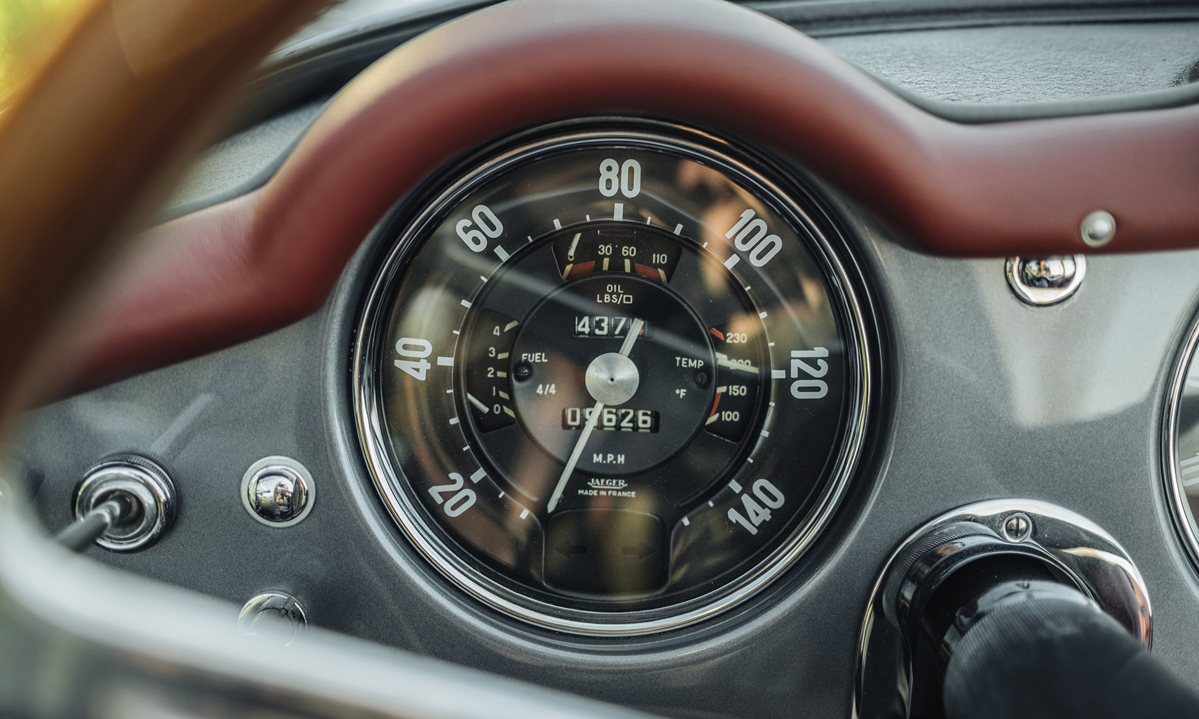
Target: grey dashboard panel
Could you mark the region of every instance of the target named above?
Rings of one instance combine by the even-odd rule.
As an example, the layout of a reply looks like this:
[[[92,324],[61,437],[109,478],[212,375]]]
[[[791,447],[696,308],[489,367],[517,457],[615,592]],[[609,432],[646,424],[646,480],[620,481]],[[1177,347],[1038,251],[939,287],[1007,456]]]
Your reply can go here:
[[[838,24],[853,15],[845,2],[766,2],[747,4],[814,34],[831,50],[856,65],[917,106],[951,120],[966,123],[1169,107],[1199,102],[1199,85],[1193,82],[1199,67],[1199,22],[1149,22],[1145,19],[1176,19],[1173,15],[1140,17],[1142,7],[1098,2],[1095,7],[1122,10],[1098,23],[1067,22],[1069,15],[1038,16],[1035,7],[1018,3],[1001,6],[995,22],[1035,23],[998,26],[977,20],[983,10],[977,10],[970,22],[941,2],[883,3],[874,32],[848,32]],[[382,55],[436,23],[490,4],[487,0],[432,2],[428,0],[346,0],[332,8],[274,52],[233,126],[241,128],[205,151],[177,186],[158,219],[163,222],[251,191],[268,181],[338,87]],[[1160,8],[1187,18],[1195,14],[1184,5],[1165,3]]]
[[[820,41],[842,57],[887,80],[927,98],[960,103],[1019,103],[1104,97],[1171,88],[1185,83],[1189,72],[1199,58],[1199,23],[1182,22],[1167,24],[1032,25],[1028,26],[965,28],[826,37]]]
[[[315,626],[434,658],[671,716],[848,716],[856,638],[874,579],[895,545],[926,519],[964,504],[987,498],[1022,497],[1060,504],[1098,522],[1128,549],[1146,578],[1155,612],[1155,652],[1184,677],[1199,677],[1198,581],[1171,528],[1161,487],[1160,420],[1170,370],[1199,300],[1199,251],[1092,258],[1079,294],[1059,306],[1034,309],[1015,299],[1005,282],[1002,259],[950,260],[907,251],[861,210],[825,191],[872,286],[887,336],[886,389],[872,459],[863,469],[831,529],[810,555],[750,606],[694,629],[639,639],[589,641],[541,632],[503,619],[454,591],[406,544],[373,493],[354,433],[349,396],[350,347],[363,293],[383,248],[378,237],[363,247],[322,310],[297,324],[245,344],[89,392],[29,413],[16,447],[45,477],[35,501],[38,515],[50,531],[68,523],[71,491],[86,468],[106,453],[131,450],[149,452],[163,459],[178,483],[181,503],[177,526],[149,551],[124,555],[93,549],[86,555],[100,563],[225,600],[231,626],[241,603],[264,589],[284,590],[302,599]],[[244,511],[236,490],[247,466],[268,454],[293,456],[312,471],[321,493],[308,519],[286,530],[263,526]],[[990,101],[998,90],[943,73],[945,89]],[[891,64],[896,82],[914,82],[938,61],[931,55],[922,64]],[[867,53],[878,36],[839,39],[841,51]],[[245,141],[266,156],[266,131]],[[1052,81],[1027,92],[1033,100],[1053,90]],[[891,54],[904,57],[899,33],[891,38]]]
[[[927,518],[977,499],[1016,496],[1055,502],[1097,521],[1125,545],[1146,577],[1156,612],[1155,651],[1184,676],[1199,675],[1199,659],[1191,650],[1199,635],[1191,619],[1199,604],[1194,575],[1178,547],[1161,499],[1157,434],[1167,374],[1194,308],[1199,252],[1094,258],[1079,295],[1057,307],[1035,310],[1020,303],[1007,288],[1001,260],[949,260],[912,253],[895,244],[855,209],[842,207],[857,229],[858,250],[875,281],[891,332],[892,397],[876,460],[857,480],[857,491],[814,556],[785,576],[766,597],[736,614],[686,632],[638,640],[583,642],[515,626],[453,592],[406,546],[377,501],[363,467],[349,412],[348,347],[361,293],[377,248],[364,247],[328,305],[310,319],[253,342],[80,395],[30,414],[20,445],[46,477],[36,503],[49,529],[67,523],[72,485],[91,462],[112,450],[156,450],[176,475],[181,497],[179,522],[157,547],[141,554],[88,553],[103,563],[240,604],[263,589],[282,589],[302,598],[318,627],[559,689],[675,716],[784,716],[801,707],[813,716],[846,716],[857,632],[875,575],[895,545]],[[237,485],[248,464],[271,453],[292,456],[311,469],[322,492],[310,518],[290,529],[272,529],[253,520],[239,504]]]
[[[278,115],[232,136],[207,149],[195,162],[178,184],[173,194],[166,204],[169,212],[177,215],[186,214],[193,206],[205,206],[232,198],[230,193],[241,194],[262,184],[272,175],[323,108],[325,101],[316,101]]]
[[[991,122],[1027,118],[1175,106],[1199,102],[1199,87],[1191,77],[1199,66],[1199,22],[1117,22],[1064,24],[1059,16],[1051,23],[994,27],[890,28],[864,34],[819,34],[820,26],[808,27],[820,7],[845,9],[837,3],[804,3],[799,14],[787,3],[750,4],[756,9],[788,19],[801,29],[812,30],[829,49],[863,69],[919,107],[957,122]],[[342,82],[421,30],[428,22],[489,4],[484,0],[466,0],[447,4],[424,1],[352,0],[337,5],[278,50],[253,90],[267,101],[249,102],[248,116],[255,117],[281,103],[272,115],[229,136],[206,151],[179,184],[160,217],[162,221],[244,194],[267,182],[335,90],[327,84]],[[322,52],[338,54],[332,79],[307,67],[321,64]],[[923,16],[925,25],[932,25],[928,14],[915,13],[909,25]],[[298,106],[288,100],[294,97],[305,98]],[[302,86],[316,86],[315,94]]]

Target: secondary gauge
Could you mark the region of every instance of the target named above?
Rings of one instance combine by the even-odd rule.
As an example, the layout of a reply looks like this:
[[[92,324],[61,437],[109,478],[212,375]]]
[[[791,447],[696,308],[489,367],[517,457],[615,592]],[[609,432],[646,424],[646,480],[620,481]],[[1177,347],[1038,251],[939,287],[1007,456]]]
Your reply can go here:
[[[827,520],[854,471],[862,445],[870,388],[865,322],[838,257],[800,204],[721,141],[673,128],[577,131],[550,136],[496,154],[467,169],[418,215],[402,223],[367,302],[356,348],[357,418],[367,460],[383,499],[408,537],[445,576],[491,606],[535,624],[576,632],[617,634],[653,631],[697,621],[743,600],[771,581],[801,554]]]

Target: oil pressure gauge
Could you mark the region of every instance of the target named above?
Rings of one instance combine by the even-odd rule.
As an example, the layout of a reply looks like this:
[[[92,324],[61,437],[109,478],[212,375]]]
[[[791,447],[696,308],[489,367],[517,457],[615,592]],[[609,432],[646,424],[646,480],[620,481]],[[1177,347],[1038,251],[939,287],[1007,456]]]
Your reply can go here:
[[[865,321],[838,256],[800,204],[725,145],[704,136],[655,126],[648,129],[578,131],[546,137],[485,159],[452,181],[440,197],[402,227],[366,304],[355,360],[359,426],[368,463],[394,519],[435,568],[480,600],[521,619],[560,630],[615,634],[655,631],[699,620],[753,595],[799,556],[827,519],[853,473],[861,449],[870,387]]]

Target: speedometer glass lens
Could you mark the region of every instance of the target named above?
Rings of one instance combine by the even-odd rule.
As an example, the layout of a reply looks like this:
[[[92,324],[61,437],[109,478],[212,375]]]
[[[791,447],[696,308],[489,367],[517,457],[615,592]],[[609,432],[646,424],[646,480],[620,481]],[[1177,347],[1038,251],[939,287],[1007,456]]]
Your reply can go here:
[[[420,214],[401,225],[364,311],[356,364],[359,426],[370,469],[393,515],[412,541],[446,576],[495,608],[544,626],[596,634],[650,631],[701,619],[752,594],[800,555],[829,515],[853,470],[861,446],[868,386],[863,319],[846,275],[817,226],[798,204],[721,144],[696,134],[601,130],[551,136],[492,156],[468,169]]]

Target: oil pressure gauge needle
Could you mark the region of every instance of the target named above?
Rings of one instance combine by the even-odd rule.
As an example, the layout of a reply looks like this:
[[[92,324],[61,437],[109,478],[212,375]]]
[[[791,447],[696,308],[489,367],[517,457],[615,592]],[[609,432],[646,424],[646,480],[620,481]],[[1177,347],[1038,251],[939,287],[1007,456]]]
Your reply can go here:
[[[567,462],[547,505],[547,513],[554,511],[579,460],[586,444],[595,428],[605,403],[601,400],[596,403],[579,439],[574,448]],[[634,319],[620,349],[619,354],[627,358],[643,329],[644,323],[643,319]]]

